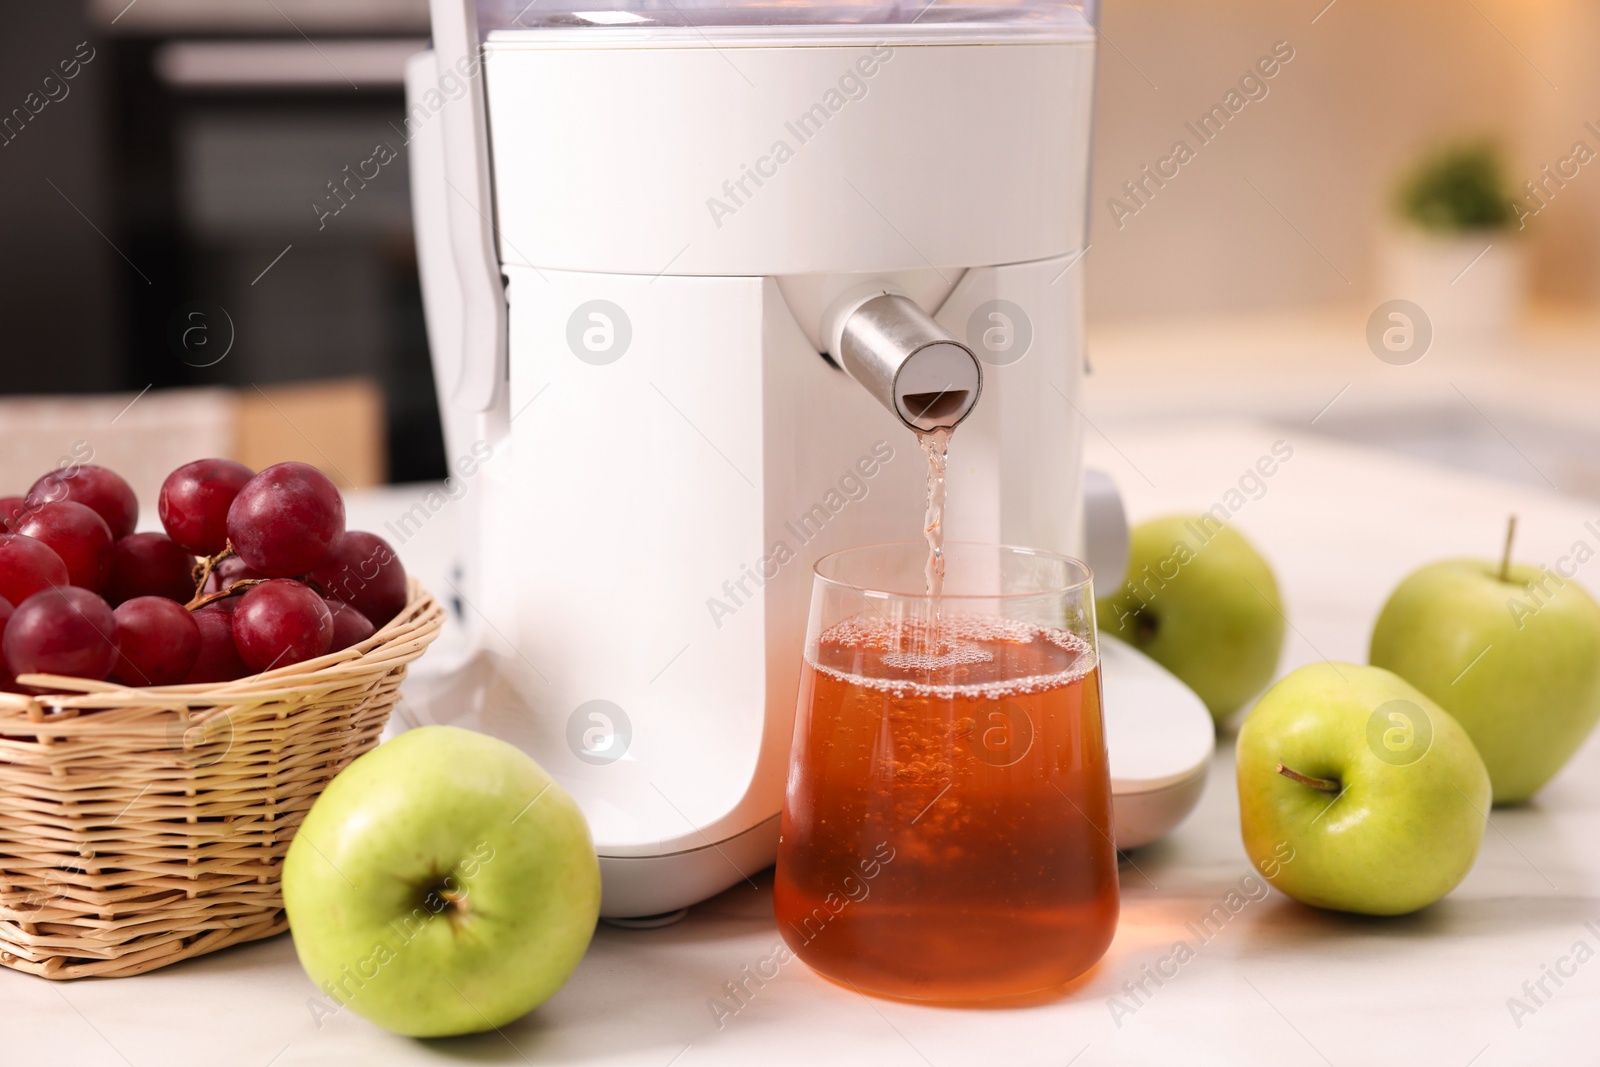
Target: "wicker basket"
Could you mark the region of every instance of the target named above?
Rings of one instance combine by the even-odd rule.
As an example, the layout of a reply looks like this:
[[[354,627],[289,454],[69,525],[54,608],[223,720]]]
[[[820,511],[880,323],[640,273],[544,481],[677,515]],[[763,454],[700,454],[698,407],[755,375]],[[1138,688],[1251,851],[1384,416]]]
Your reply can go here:
[[[0,693],[0,964],[52,979],[131,975],[287,929],[278,874],[289,843],[312,803],[335,774],[378,742],[407,669],[439,632],[445,612],[413,579],[406,608],[373,636],[348,650],[229,683],[132,689],[79,679],[29,676],[31,684],[69,691],[33,697]]]

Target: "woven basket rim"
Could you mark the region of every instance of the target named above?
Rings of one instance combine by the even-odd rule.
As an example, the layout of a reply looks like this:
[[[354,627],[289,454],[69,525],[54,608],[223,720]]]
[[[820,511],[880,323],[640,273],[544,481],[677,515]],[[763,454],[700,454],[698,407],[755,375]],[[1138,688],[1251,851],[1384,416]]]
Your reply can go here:
[[[38,694],[0,693],[0,721],[22,714],[35,723],[49,711],[61,709],[162,708],[252,703],[305,693],[321,687],[336,688],[355,677],[388,670],[394,658],[412,659],[438,636],[444,620],[445,610],[415,577],[408,577],[408,596],[405,608],[367,639],[338,652],[227,682],[134,687],[112,682],[62,676],[30,674],[18,677],[18,682],[54,690]]]

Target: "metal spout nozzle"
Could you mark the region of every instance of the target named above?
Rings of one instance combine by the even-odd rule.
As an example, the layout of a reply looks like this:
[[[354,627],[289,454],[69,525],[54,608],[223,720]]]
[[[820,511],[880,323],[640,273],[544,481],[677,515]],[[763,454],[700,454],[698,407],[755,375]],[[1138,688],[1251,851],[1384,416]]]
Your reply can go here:
[[[844,370],[913,430],[925,431],[956,426],[970,414],[982,390],[981,365],[969,348],[950,336],[910,298],[881,291],[845,308],[837,321],[835,351]]]

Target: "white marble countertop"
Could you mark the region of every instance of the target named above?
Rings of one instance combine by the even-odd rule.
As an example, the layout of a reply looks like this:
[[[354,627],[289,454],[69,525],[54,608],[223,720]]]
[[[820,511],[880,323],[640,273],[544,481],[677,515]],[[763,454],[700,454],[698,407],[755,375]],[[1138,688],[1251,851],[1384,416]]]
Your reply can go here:
[[[1246,905],[1202,947],[1190,928],[1251,871],[1238,836],[1230,738],[1225,738],[1200,809],[1168,839],[1122,864],[1123,913],[1116,940],[1101,964],[1067,996],[1031,1006],[959,1011],[868,999],[839,989],[792,961],[719,1028],[708,1005],[732,978],[771,952],[770,873],[697,907],[676,927],[626,932],[602,926],[573,980],[549,1004],[501,1032],[429,1043],[394,1037],[348,1012],[319,1020],[317,989],[301,974],[288,937],[242,946],[135,978],[54,984],[11,971],[0,973],[4,1064],[266,1065],[460,1062],[667,1065],[816,1063],[873,1065],[1063,1064],[1461,1065],[1592,1062],[1600,1012],[1600,964],[1581,966],[1531,1014],[1515,1021],[1506,1003],[1581,942],[1600,947],[1600,742],[1591,742],[1531,806],[1494,813],[1476,868],[1446,901],[1409,918],[1378,921],[1319,914],[1274,893]],[[1090,461],[1118,476],[1135,517],[1219,501],[1275,439],[1289,440],[1295,454],[1234,517],[1277,566],[1292,624],[1283,669],[1322,658],[1363,660],[1369,624],[1390,587],[1416,564],[1451,553],[1493,554],[1509,509],[1521,515],[1521,558],[1551,561],[1581,537],[1600,508],[1529,486],[1455,473],[1320,438],[1312,432],[1213,418],[1136,427],[1109,420],[1089,442]],[[1200,950],[1173,978],[1136,1001],[1123,989],[1183,938]],[[391,490],[362,505],[378,515],[404,495]],[[1579,578],[1600,587],[1600,561]]]

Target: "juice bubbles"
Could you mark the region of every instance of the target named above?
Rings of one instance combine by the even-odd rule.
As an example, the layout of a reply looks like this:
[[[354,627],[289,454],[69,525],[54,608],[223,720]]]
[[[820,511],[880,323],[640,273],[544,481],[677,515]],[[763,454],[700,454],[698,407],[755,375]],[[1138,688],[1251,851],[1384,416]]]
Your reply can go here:
[[[1110,945],[1118,914],[1117,860],[1111,838],[1111,801],[1091,614],[1086,633],[969,610],[947,598],[931,618],[926,599],[919,614],[885,600],[833,624],[808,640],[778,857],[774,905],[782,936],[799,957],[824,975],[867,992],[906,998],[959,1001],[1018,995],[1056,987],[1087,971]]]

